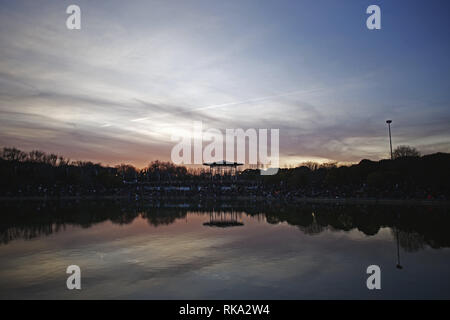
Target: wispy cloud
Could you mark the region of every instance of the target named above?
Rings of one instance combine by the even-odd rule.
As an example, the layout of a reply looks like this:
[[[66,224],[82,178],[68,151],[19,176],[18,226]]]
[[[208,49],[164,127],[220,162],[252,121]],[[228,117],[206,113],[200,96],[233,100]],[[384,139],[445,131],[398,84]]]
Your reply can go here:
[[[254,5],[230,0],[225,3],[140,1],[128,5],[118,1],[104,2],[79,1],[83,14],[82,30],[74,32],[65,29],[65,3],[51,1],[39,3],[16,1],[3,6],[0,13],[0,144],[29,149],[39,148],[68,155],[72,158],[83,158],[110,163],[128,161],[141,166],[151,159],[169,159],[171,146],[170,135],[175,130],[189,130],[193,121],[204,121],[205,127],[226,128],[280,128],[281,154],[287,162],[305,158],[356,161],[362,158],[381,158],[387,155],[385,118],[394,118],[394,143],[412,144],[425,152],[450,151],[450,116],[449,75],[437,77],[439,70],[450,71],[445,53],[450,53],[449,46],[432,39],[426,39],[428,47],[436,51],[433,61],[421,59],[430,53],[419,48],[413,52],[408,52],[396,38],[410,37],[399,29],[390,34],[380,33],[378,39],[353,25],[354,20],[348,19],[345,36],[326,19],[321,19],[323,26],[310,16],[314,12],[328,15],[322,4],[310,3],[307,16],[303,3],[293,2],[285,9],[275,2]],[[346,3],[338,14],[354,13],[354,6]],[[401,10],[392,4],[391,11],[401,16]],[[372,54],[372,46],[379,47],[378,55]]]

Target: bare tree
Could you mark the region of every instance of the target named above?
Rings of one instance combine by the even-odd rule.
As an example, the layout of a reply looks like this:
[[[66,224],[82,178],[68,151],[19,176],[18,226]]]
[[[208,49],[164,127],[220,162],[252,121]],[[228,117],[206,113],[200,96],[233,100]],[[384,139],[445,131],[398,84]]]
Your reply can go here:
[[[420,152],[416,149],[413,147],[405,145],[400,145],[402,146],[399,146],[395,149],[393,155],[395,160],[396,159],[406,157],[420,157]]]
[[[316,162],[310,161],[306,161],[308,162],[304,162],[300,164],[300,166],[304,166],[308,168],[312,171],[313,171],[317,170],[320,166],[320,164]]]
[[[3,147],[2,158],[9,161],[25,161],[27,158],[27,154],[18,149],[14,148],[9,148],[5,147],[4,149]]]

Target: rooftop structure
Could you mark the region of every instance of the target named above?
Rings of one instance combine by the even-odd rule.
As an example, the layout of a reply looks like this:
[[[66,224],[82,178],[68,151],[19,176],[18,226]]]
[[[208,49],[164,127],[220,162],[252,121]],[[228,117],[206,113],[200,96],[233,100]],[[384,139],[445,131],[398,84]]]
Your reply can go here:
[[[204,163],[202,164],[210,168],[210,173],[212,177],[217,176],[215,175],[223,176],[225,175],[236,176],[236,175],[238,171],[238,167],[243,165],[242,163],[234,162],[229,162],[224,160],[216,162]]]

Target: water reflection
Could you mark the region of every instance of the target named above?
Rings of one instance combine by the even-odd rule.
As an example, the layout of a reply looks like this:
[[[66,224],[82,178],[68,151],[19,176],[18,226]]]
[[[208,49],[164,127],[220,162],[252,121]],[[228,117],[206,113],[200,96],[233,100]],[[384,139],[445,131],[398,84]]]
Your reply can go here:
[[[270,224],[286,223],[296,227],[305,234],[310,235],[320,234],[326,230],[335,231],[350,231],[355,229],[369,236],[374,236],[383,228],[389,228],[399,247],[408,252],[420,251],[427,245],[434,249],[450,247],[450,234],[448,230],[450,223],[449,209],[445,207],[430,207],[339,205],[331,205],[303,204],[299,206],[274,205],[270,206],[241,203],[233,204],[209,204],[163,203],[143,205],[134,203],[81,201],[60,203],[44,202],[7,202],[0,205],[1,216],[0,221],[0,243],[5,244],[16,239],[32,239],[37,237],[50,235],[64,230],[69,226],[78,226],[85,228],[107,221],[120,225],[130,224],[138,217],[145,219],[150,225],[156,227],[169,225],[180,219],[186,219],[189,212],[202,215],[210,219],[202,225],[220,227],[243,226],[242,215],[264,220]],[[398,263],[400,268],[400,256]]]
[[[209,214],[209,221],[202,224],[205,226],[225,228],[231,227],[242,226],[245,224],[242,221],[242,213],[239,213],[231,211],[211,211]]]
[[[448,227],[450,222],[447,208],[431,207],[312,205],[287,206],[251,203],[165,203],[89,202],[82,201],[53,203],[9,202],[1,203],[0,230],[0,298],[125,298],[182,299],[197,298],[236,299],[357,298],[450,298],[450,256]],[[75,293],[65,288],[66,266],[77,263],[83,271],[82,290]],[[379,293],[366,289],[366,267],[372,264],[379,265],[382,271],[382,289]],[[401,271],[395,265],[404,267]]]

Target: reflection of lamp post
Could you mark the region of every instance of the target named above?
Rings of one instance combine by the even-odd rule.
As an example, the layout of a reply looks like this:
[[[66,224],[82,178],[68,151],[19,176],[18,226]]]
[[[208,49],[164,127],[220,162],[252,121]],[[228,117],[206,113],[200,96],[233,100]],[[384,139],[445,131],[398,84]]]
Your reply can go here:
[[[393,160],[392,142],[391,135],[391,130],[390,125],[392,122],[392,120],[386,120],[386,122],[388,125],[389,133],[390,149],[391,156],[391,160]]]
[[[400,262],[400,254],[399,235],[399,230],[397,226],[400,222],[399,212],[397,212],[396,215],[396,221],[393,226],[394,228],[396,240],[397,250],[397,263],[396,268],[399,269],[403,269],[403,267]]]
[[[399,241],[399,237],[398,228],[396,227],[395,226],[396,230],[397,246],[397,263],[396,267],[397,269],[401,269],[403,268],[400,263],[400,258]]]

